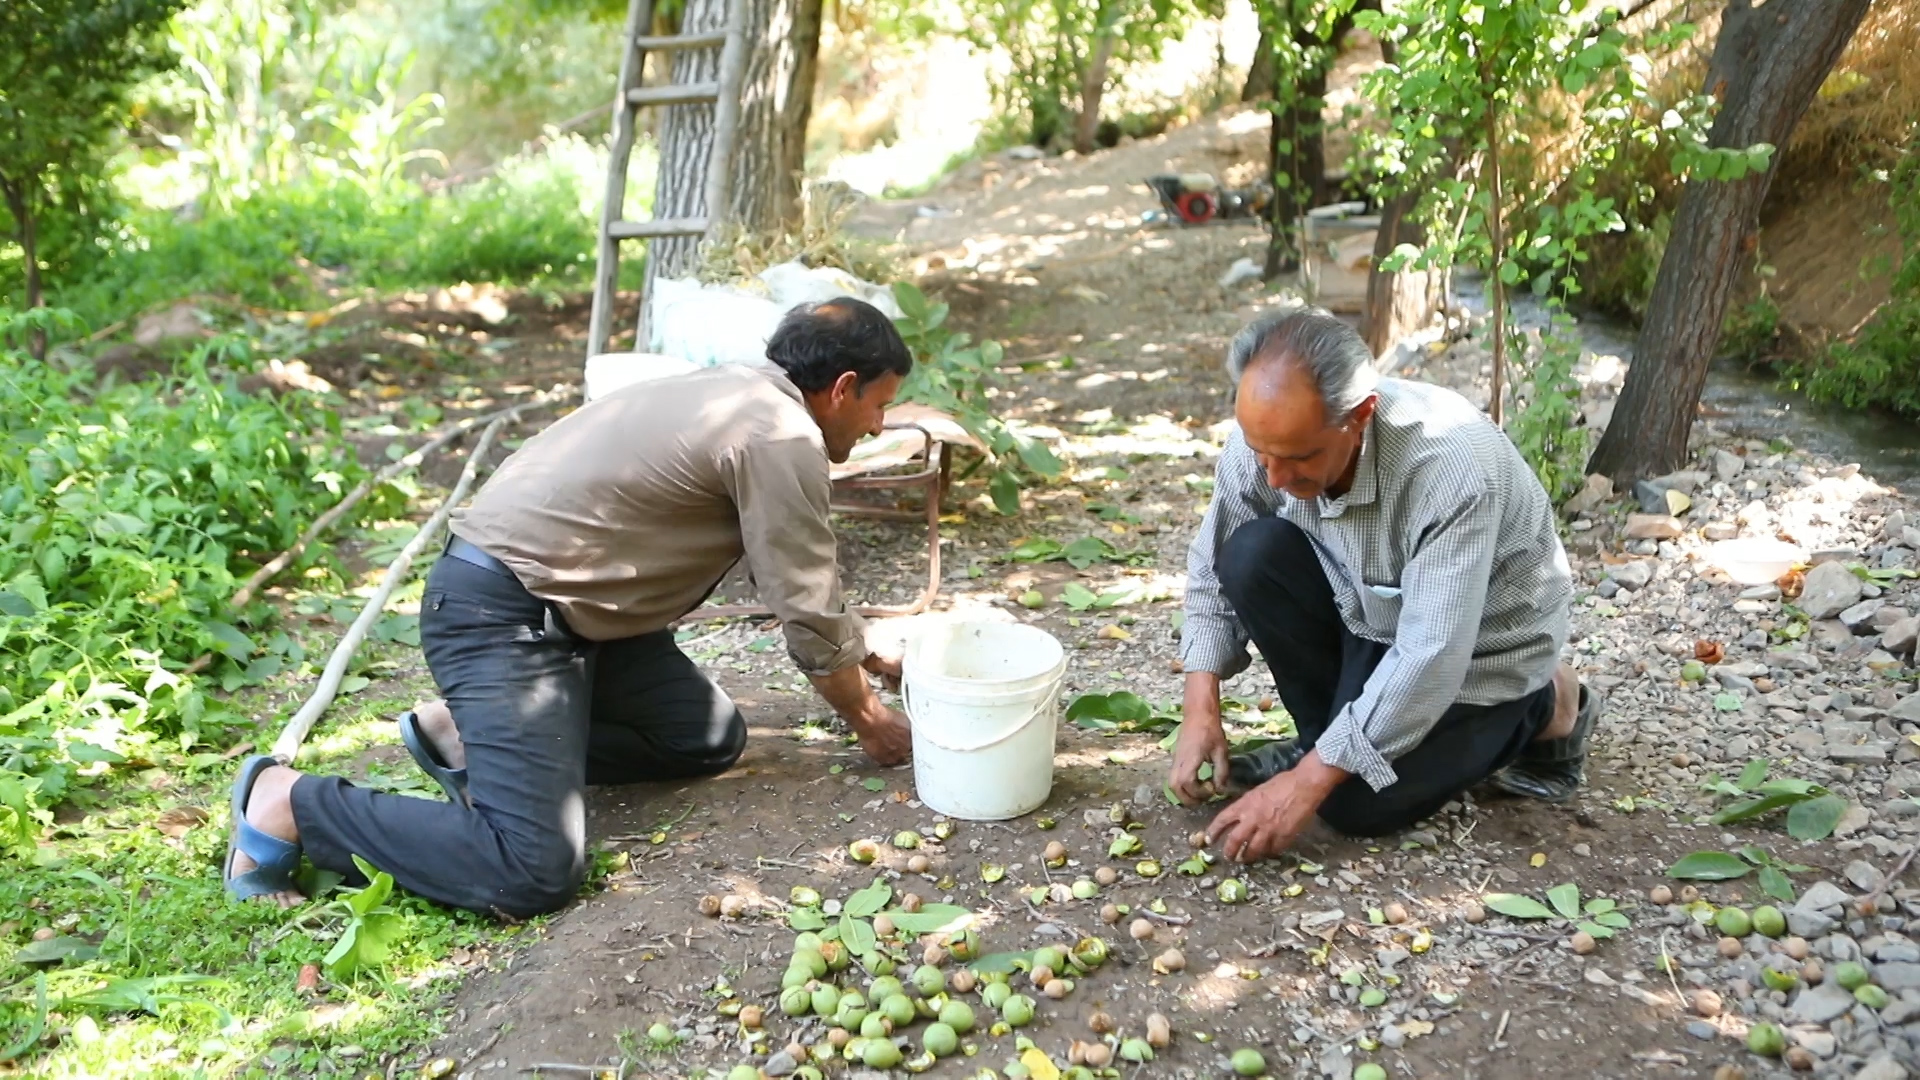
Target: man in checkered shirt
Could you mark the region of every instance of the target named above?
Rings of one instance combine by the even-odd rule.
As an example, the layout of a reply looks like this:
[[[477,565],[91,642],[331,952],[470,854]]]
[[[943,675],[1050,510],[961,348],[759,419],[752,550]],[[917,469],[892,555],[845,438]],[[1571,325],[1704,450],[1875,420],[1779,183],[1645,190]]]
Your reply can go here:
[[[1214,818],[1208,839],[1230,858],[1247,863],[1285,851],[1314,815],[1349,835],[1378,836],[1410,826],[1483,779],[1508,792],[1554,801],[1570,800],[1582,781],[1586,746],[1601,704],[1558,657],[1568,635],[1571,579],[1552,504],[1509,440],[1465,399],[1444,388],[1376,376],[1369,351],[1350,326],[1312,308],[1264,317],[1242,330],[1229,351],[1238,425],[1217,462],[1214,498],[1190,550],[1182,650],[1186,702],[1170,780],[1174,791],[1190,805],[1226,789],[1244,792]],[[1269,667],[1299,737],[1230,757],[1220,718],[1220,683],[1248,667],[1250,638]]]

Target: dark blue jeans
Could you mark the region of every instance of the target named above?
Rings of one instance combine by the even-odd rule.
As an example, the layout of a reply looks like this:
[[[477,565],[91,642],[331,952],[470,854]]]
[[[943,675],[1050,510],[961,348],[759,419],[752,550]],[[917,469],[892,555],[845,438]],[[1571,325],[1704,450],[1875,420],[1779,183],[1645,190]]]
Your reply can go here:
[[[1291,521],[1264,517],[1234,530],[1223,547],[1216,567],[1224,594],[1270,668],[1279,697],[1293,719],[1302,746],[1310,749],[1336,716],[1360,694],[1389,647],[1354,635],[1346,626],[1312,541]],[[1489,705],[1457,703],[1446,710],[1421,743],[1392,762],[1398,781],[1377,793],[1358,775],[1341,783],[1319,808],[1319,817],[1337,831],[1351,836],[1376,837],[1399,831],[1437,812],[1449,801],[1513,761],[1529,743],[1550,725],[1554,711],[1555,687],[1549,684],[1515,701]]]
[[[452,713],[466,751],[472,809],[446,802],[375,792],[333,777],[305,776],[292,789],[293,810],[307,856],[317,865],[355,876],[351,856],[355,853],[422,897],[469,909],[522,918],[559,909],[573,899],[587,871],[585,787],[711,775],[731,767],[746,745],[745,721],[731,700],[675,646],[671,630],[597,644],[572,635],[554,610],[511,577],[443,556],[429,572],[421,605],[421,638],[428,665]]]

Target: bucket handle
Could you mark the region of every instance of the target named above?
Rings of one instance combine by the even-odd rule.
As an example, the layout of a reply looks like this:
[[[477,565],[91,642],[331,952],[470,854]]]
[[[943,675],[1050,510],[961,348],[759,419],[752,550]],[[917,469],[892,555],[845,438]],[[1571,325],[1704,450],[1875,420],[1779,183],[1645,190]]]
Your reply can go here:
[[[971,745],[950,745],[934,737],[931,732],[923,731],[924,737],[935,746],[950,752],[973,752],[989,748],[1010,739],[1024,730],[1042,710],[1051,712],[1057,705],[1062,683],[1056,680],[1044,698],[1037,701],[1035,706],[1006,729]],[[902,697],[911,722],[913,711],[913,694],[911,682],[903,682],[901,689]]]

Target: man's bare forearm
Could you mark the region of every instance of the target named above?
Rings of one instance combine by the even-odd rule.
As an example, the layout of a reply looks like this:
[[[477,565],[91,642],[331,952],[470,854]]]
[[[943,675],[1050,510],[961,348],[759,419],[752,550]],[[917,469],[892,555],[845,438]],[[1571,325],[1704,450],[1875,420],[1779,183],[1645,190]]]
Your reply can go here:
[[[867,680],[865,668],[860,665],[853,665],[823,676],[808,676],[815,688],[841,718],[856,726],[877,722],[887,719],[890,714]]]
[[[1183,716],[1185,720],[1210,723],[1216,727],[1220,725],[1220,677],[1214,672],[1196,671],[1186,673],[1184,681],[1184,707]]]

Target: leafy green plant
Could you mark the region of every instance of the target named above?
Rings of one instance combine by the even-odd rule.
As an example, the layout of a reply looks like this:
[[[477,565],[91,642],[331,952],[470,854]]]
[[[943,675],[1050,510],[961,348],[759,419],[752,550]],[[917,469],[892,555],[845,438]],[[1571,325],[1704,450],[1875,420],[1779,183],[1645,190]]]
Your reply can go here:
[[[1788,874],[1810,872],[1814,867],[1776,860],[1768,851],[1755,845],[1747,845],[1740,848],[1737,854],[1718,851],[1701,851],[1688,854],[1669,867],[1668,876],[1681,880],[1705,880],[1714,881],[1737,880],[1756,870],[1760,887],[1768,896],[1790,903],[1795,899],[1795,890]]]
[[[951,414],[986,446],[995,469],[988,488],[998,511],[1009,516],[1019,511],[1019,489],[1025,477],[1048,479],[1059,475],[1062,465],[1045,443],[1014,432],[989,409],[990,393],[1001,382],[997,369],[1004,351],[994,340],[974,343],[969,335],[947,326],[948,304],[929,301],[922,291],[909,282],[895,282],[891,288],[903,315],[894,322],[918,361],[897,394],[898,400],[922,403]]]
[[[22,335],[57,325],[57,315],[42,311],[20,317],[0,309],[0,648],[0,848],[29,851],[50,806],[64,798],[82,770],[110,767],[165,739],[177,749],[226,740],[225,727],[243,722],[206,695],[207,677],[234,686],[262,680],[298,648],[283,632],[255,640],[272,616],[266,604],[236,615],[225,605],[250,564],[290,545],[308,521],[361,473],[330,412],[303,397],[256,398],[240,390],[229,366],[250,362],[244,342],[221,339],[196,351],[170,380],[136,386],[95,386],[90,372],[71,372],[34,362],[17,346]]]
[[[1615,931],[1628,928],[1632,925],[1629,917],[1620,910],[1616,901],[1605,897],[1592,897],[1582,905],[1578,883],[1567,882],[1546,890],[1547,904],[1521,894],[1495,893],[1483,897],[1484,906],[1497,913],[1519,920],[1547,920],[1558,918],[1575,923],[1577,927],[1597,939],[1613,937]]]
[[[870,885],[849,895],[842,905],[838,919],[832,920],[824,913],[817,892],[808,897],[813,903],[795,904],[787,911],[787,924],[793,930],[817,932],[823,941],[840,941],[869,971],[873,970],[881,957],[881,945],[872,924],[873,917],[885,915],[900,932],[911,935],[945,932],[962,928],[972,919],[972,911],[958,905],[942,903],[924,903],[913,911],[888,906],[894,899],[893,887],[883,879],[875,879]]]
[[[1581,350],[1572,319],[1559,311],[1553,314],[1553,331],[1543,336],[1518,392],[1516,406],[1508,425],[1508,434],[1516,448],[1533,469],[1555,506],[1574,495],[1584,480],[1590,430],[1580,424],[1580,385],[1572,374]]]
[[[1766,780],[1771,763],[1766,759],[1755,759],[1748,762],[1739,776],[1730,782],[1714,774],[1701,784],[1702,790],[1735,801],[1715,812],[1709,819],[1712,824],[1723,825],[1756,819],[1783,809],[1788,811],[1787,825],[1790,836],[1803,841],[1823,839],[1831,834],[1848,808],[1845,799],[1810,781],[1788,778]]]
[[[404,917],[387,903],[393,894],[394,882],[390,875],[373,867],[356,855],[352,860],[370,883],[363,888],[346,891],[347,895],[329,905],[329,912],[344,919],[344,925],[336,941],[322,961],[330,977],[341,979],[382,967],[405,932]]]
[[[1151,561],[1152,553],[1121,551],[1102,537],[1086,536],[1063,545],[1058,540],[1042,537],[1021,539],[1007,556],[1013,561],[1029,563],[1064,561],[1078,570],[1083,570],[1099,562],[1138,564],[1143,559]]]

